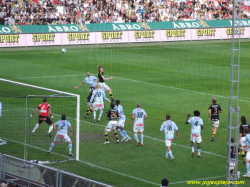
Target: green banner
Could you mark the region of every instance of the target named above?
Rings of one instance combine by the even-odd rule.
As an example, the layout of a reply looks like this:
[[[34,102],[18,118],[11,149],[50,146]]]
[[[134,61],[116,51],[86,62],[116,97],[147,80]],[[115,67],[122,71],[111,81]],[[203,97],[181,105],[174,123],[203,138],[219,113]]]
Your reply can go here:
[[[173,21],[165,22],[143,22],[137,23],[139,22],[129,23],[104,23],[82,24],[58,25],[15,25],[11,26],[3,25],[0,26],[0,34],[7,34],[22,33],[26,34],[31,33],[61,33],[66,32],[64,33],[75,32],[83,32],[114,31],[118,31],[151,30],[180,29],[184,29],[207,28],[217,28],[232,27],[232,20],[209,20],[207,21],[201,20],[199,21],[179,21],[171,22]],[[250,19],[243,19],[236,22],[236,26],[240,24],[240,26],[245,27],[250,27]]]

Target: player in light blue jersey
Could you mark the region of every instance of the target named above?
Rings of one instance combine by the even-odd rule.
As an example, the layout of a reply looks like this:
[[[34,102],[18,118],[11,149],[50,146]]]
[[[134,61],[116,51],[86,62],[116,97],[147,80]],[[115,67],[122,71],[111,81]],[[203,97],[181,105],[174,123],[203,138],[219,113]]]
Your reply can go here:
[[[137,145],[138,147],[141,143],[141,146],[145,145],[143,144],[144,136],[143,131],[144,133],[144,121],[147,117],[147,115],[144,109],[141,108],[141,103],[137,103],[137,108],[133,110],[132,115],[132,122],[134,126],[133,125],[134,137],[137,142]],[[141,142],[139,141],[137,133],[139,130],[140,132],[141,138]]]
[[[114,109],[117,109],[120,115],[119,120],[117,124],[117,130],[120,134],[122,136],[122,140],[120,141],[128,141],[132,139],[129,137],[124,129],[125,121],[126,121],[126,117],[124,113],[123,107],[120,104],[120,100],[116,100],[116,107],[115,105]]]
[[[89,94],[86,100],[88,104],[88,107],[90,103],[90,99],[92,95],[93,90],[95,90],[95,85],[96,87],[97,81],[98,80],[95,76],[91,76],[91,73],[89,72],[87,72],[87,76],[83,81],[82,83],[75,87],[74,88],[76,89],[85,84],[86,83],[88,84],[90,89]],[[89,107],[88,108],[85,115],[84,116],[85,118],[89,118],[89,114],[92,113],[93,109]]]
[[[246,146],[244,151],[247,151],[245,162],[246,164],[246,169],[247,173],[244,175],[242,176],[245,177],[250,177],[250,163],[249,165],[250,157],[250,136],[249,131],[250,131],[248,127],[245,127],[245,131],[244,129],[245,135],[246,133],[245,140]]]
[[[195,153],[194,150],[194,143],[197,142],[198,146],[198,157],[201,157],[201,144],[200,144],[202,140],[201,135],[201,131],[203,127],[203,120],[198,116],[200,116],[200,112],[197,110],[195,111],[194,112],[194,117],[191,117],[189,120],[188,118],[192,115],[190,114],[187,115],[186,124],[191,124],[191,134],[190,138],[191,142],[192,155],[193,157]]]
[[[168,154],[170,155],[171,159],[172,162],[174,159],[174,157],[171,150],[171,142],[172,142],[174,138],[174,134],[176,130],[176,137],[179,137],[179,131],[177,126],[174,122],[170,120],[171,118],[171,117],[168,113],[166,116],[166,121],[162,123],[162,124],[160,128],[161,133],[164,129],[165,135],[165,142],[167,149],[166,148],[166,153],[165,158],[168,158]]]
[[[66,120],[66,116],[64,113],[61,117],[61,120],[56,122],[57,123],[53,124],[53,128],[56,132],[55,138],[54,139],[50,146],[50,150],[46,152],[50,153],[53,147],[55,146],[56,142],[60,142],[61,141],[66,142],[68,143],[69,151],[69,156],[73,157],[72,150],[72,142],[69,136],[68,135],[68,127],[70,130],[70,136],[74,135],[73,134],[72,127],[70,122]],[[56,125],[58,126],[58,130],[56,130]]]
[[[106,98],[105,93],[103,89],[101,89],[99,83],[98,85],[97,83],[96,88],[92,93],[92,95],[90,101],[90,105],[94,110],[93,115],[94,113],[94,117],[93,122],[96,123],[96,112],[99,108],[100,112],[98,120],[99,122],[103,113],[104,105],[103,99],[106,99],[109,103],[110,101],[110,100]],[[92,105],[92,103],[94,99],[94,103]]]

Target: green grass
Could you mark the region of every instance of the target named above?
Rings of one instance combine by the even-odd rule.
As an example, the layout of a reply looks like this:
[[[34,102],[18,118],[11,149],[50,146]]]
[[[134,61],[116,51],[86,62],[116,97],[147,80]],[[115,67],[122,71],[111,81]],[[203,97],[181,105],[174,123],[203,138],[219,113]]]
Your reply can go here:
[[[80,161],[74,161],[50,165],[85,177],[119,187],[130,187],[141,186],[146,187],[159,186],[161,179],[167,177],[170,181],[170,186],[182,187],[187,185],[186,181],[193,180],[226,180],[226,172],[228,109],[230,92],[230,77],[231,41],[218,41],[174,42],[130,44],[87,45],[83,46],[62,46],[68,50],[65,54],[60,53],[61,46],[49,47],[44,47],[0,49],[0,72],[1,78],[73,93],[81,94],[81,106]],[[116,144],[113,134],[109,133],[110,145],[103,145],[104,139],[104,129],[108,121],[103,114],[102,121],[95,124],[90,120],[83,117],[86,110],[85,100],[89,90],[87,84],[77,89],[73,88],[81,83],[88,72],[97,77],[97,65],[103,65],[106,78],[111,76],[115,78],[106,82],[113,91],[114,99],[121,99],[121,104],[124,108],[127,119],[125,129],[133,140],[125,143]],[[48,126],[44,124],[38,129],[36,137],[29,136],[28,142],[36,147],[28,147],[28,159],[36,159],[53,161],[58,158],[65,158],[67,154],[67,145],[63,144],[52,149],[55,154],[47,155],[44,150],[48,149],[51,141],[46,134]],[[249,119],[250,110],[249,106],[250,100],[249,91],[250,83],[249,40],[241,40],[240,88],[239,97],[240,115],[244,115]],[[17,127],[18,135],[11,134],[12,130],[6,123],[12,123],[12,119],[5,120],[3,115],[8,113],[4,111],[0,121],[1,127],[6,133],[0,132],[0,137],[4,137],[10,140],[7,145],[0,146],[0,151],[14,156],[23,157],[23,146],[19,146],[23,139],[24,124],[20,128],[17,120],[11,127]],[[186,115],[198,109],[204,122],[204,128],[202,132],[202,158],[192,157],[189,138],[190,134],[190,125],[185,125]],[[180,137],[173,140],[172,150],[175,157],[174,163],[164,158],[165,152],[164,133],[160,133],[159,129],[167,114],[170,114],[179,128]],[[142,108],[146,110],[148,118],[145,122],[145,138],[143,147],[137,147],[132,132],[131,116],[137,102],[142,102]],[[211,143],[211,123],[208,119],[208,108],[214,95],[223,109],[215,143]],[[56,119],[59,119],[63,102],[51,101],[57,115]],[[11,94],[26,94],[27,90],[13,89]],[[240,173],[245,173],[246,169],[240,158],[239,167]],[[11,108],[20,107],[14,101],[9,107],[5,106],[2,97],[3,107]],[[29,123],[28,131],[33,130],[35,119]],[[250,179],[240,178],[245,181],[245,187],[250,185]],[[33,109],[39,104],[40,100],[31,103]],[[66,111],[75,109],[71,105]],[[10,92],[6,90],[0,92]]]

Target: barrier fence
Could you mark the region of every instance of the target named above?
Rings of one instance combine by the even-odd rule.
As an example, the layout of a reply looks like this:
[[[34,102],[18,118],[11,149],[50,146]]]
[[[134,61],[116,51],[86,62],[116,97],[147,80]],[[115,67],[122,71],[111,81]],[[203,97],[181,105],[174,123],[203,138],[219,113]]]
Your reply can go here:
[[[42,162],[35,163],[32,161],[27,161],[14,157],[4,154],[0,154],[0,179],[8,182],[8,187],[66,187],[112,187],[106,184],[91,180],[62,170],[44,165],[47,162],[43,162],[43,164],[38,164]]]

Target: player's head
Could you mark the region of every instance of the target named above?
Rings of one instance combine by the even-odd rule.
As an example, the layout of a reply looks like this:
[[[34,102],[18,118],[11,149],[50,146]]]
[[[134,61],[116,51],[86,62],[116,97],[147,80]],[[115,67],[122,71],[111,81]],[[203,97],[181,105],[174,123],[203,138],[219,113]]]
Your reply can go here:
[[[97,66],[99,72],[103,72],[103,67],[100,65]]]
[[[213,104],[214,103],[216,103],[216,98],[214,96],[212,99]]]
[[[161,182],[162,186],[163,187],[167,187],[169,183],[169,180],[166,178],[164,178],[164,180],[163,178]]]
[[[137,107],[141,107],[141,103],[137,103]]]
[[[231,143],[234,143],[234,137],[231,137]]]
[[[98,82],[98,85],[97,83],[95,87],[98,89],[100,88],[100,84]]]
[[[246,126],[244,130],[245,134],[248,134],[250,130],[249,130],[248,126],[247,128]]]
[[[194,111],[194,116],[200,116],[200,112],[197,110]]]
[[[110,104],[111,109],[113,109],[115,106],[115,104],[113,103]]]
[[[44,97],[43,102],[47,102],[47,98],[45,98]]]
[[[92,75],[91,74],[90,72],[87,72],[87,75],[88,77]]]
[[[166,116],[166,120],[170,120],[171,117],[168,113]]]
[[[116,105],[119,105],[120,104],[120,100],[116,100]]]
[[[61,117],[62,120],[66,120],[66,115],[64,113]]]
[[[247,124],[247,121],[245,116],[241,116],[241,123],[243,124]]]

